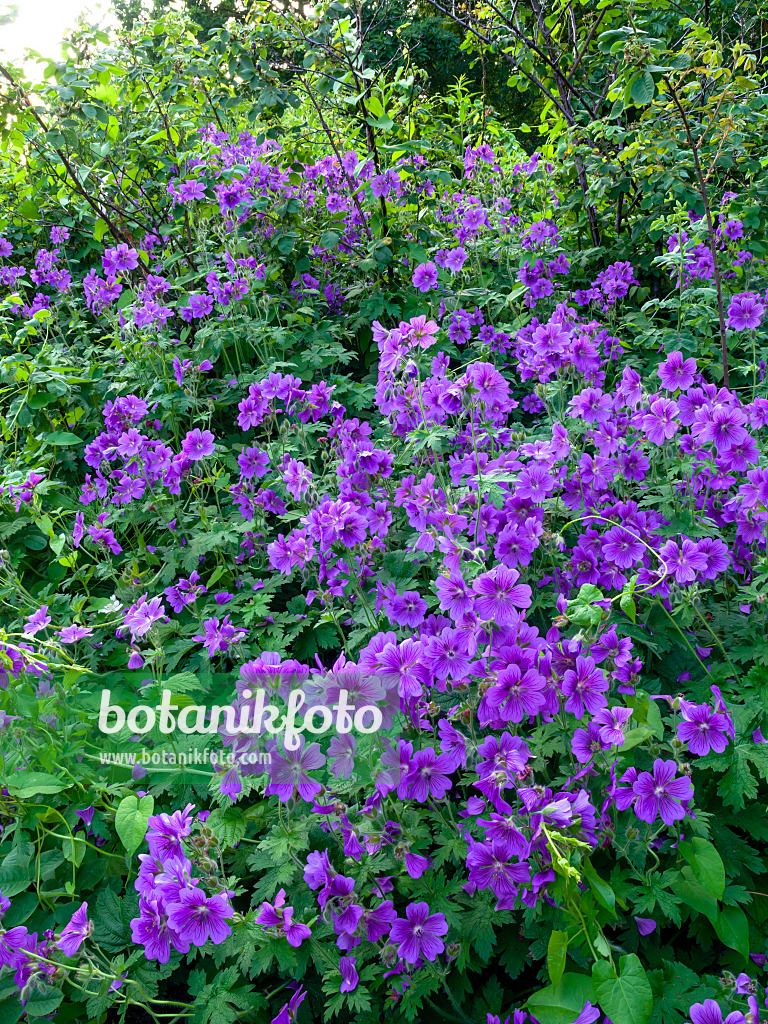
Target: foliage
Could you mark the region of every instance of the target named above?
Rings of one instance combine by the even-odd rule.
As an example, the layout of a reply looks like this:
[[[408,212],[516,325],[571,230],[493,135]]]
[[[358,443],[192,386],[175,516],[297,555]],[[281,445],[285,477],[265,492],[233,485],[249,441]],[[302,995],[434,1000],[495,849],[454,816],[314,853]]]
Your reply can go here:
[[[314,21],[258,10],[250,22],[201,34],[175,14],[111,39],[84,30],[34,93],[18,68],[4,68],[0,336],[1,419],[0,620],[0,991],[7,1020],[261,1022],[444,1020],[632,1024],[755,1024],[766,956],[766,641],[768,482],[762,116],[757,61],[692,20],[673,41],[669,8],[576,10],[572,41],[585,41],[583,73],[557,80],[565,48],[541,11],[458,9],[465,26],[488,33],[522,79],[559,93],[542,115],[542,148],[529,155],[489,102],[459,82],[437,97],[415,59],[399,66],[367,40],[362,10],[331,3]],[[596,75],[606,95],[589,98]]]

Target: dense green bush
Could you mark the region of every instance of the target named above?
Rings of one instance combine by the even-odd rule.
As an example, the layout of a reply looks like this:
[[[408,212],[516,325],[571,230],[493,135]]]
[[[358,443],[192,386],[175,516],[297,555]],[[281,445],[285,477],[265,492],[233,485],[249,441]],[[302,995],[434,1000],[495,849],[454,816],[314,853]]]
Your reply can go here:
[[[667,10],[575,12],[573,33],[595,26],[585,59],[588,85],[611,72],[593,120],[542,110],[541,147],[531,155],[490,102],[459,83],[435,96],[417,62],[394,69],[364,49],[356,10],[333,4],[314,23],[268,15],[204,38],[175,15],[115,39],[84,31],[35,93],[16,69],[4,68],[0,336],[0,605],[0,1019],[75,1021],[435,1021],[530,1024],[757,1024],[764,993],[766,897],[768,490],[762,104],[754,53],[724,46],[693,21],[673,37]],[[538,74],[515,49],[521,73]]]

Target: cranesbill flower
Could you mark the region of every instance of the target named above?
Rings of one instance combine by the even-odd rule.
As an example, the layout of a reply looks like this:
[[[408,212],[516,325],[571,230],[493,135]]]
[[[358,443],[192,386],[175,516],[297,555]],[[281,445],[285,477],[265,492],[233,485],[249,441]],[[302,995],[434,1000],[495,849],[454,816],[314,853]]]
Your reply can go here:
[[[302,942],[311,936],[311,932],[308,926],[292,920],[294,911],[292,907],[285,907],[286,897],[285,890],[281,888],[276,895],[274,905],[264,901],[255,922],[266,928],[275,927],[281,929],[288,943],[295,948],[299,948]]]
[[[425,293],[436,287],[438,280],[438,269],[434,262],[428,261],[428,262],[417,266],[412,276],[412,282],[415,288],[421,292]]]
[[[642,936],[646,936],[656,931],[657,923],[654,919],[650,919],[635,917],[634,919],[637,925],[639,934]]]
[[[702,756],[713,750],[718,753],[722,753],[728,745],[727,727],[728,721],[726,715],[715,712],[706,704],[697,705],[681,698],[680,705],[683,721],[678,725],[677,736],[680,741],[687,744],[691,753]]]
[[[322,767],[327,761],[317,742],[305,746],[304,736],[300,736],[298,749],[281,752],[277,751],[273,752],[269,768],[270,782],[266,790],[266,795],[276,794],[281,803],[289,802],[297,789],[302,799],[310,803],[323,787],[307,773]]]
[[[238,463],[243,479],[261,478],[267,474],[269,463],[269,457],[267,453],[262,451],[255,447],[246,447],[238,457]]]
[[[215,449],[215,435],[210,431],[196,428],[188,432],[182,443],[181,447],[184,454],[193,462],[199,461],[212,455]]]
[[[697,542],[685,538],[680,546],[674,540],[668,540],[659,551],[659,556],[663,561],[666,568],[666,574],[671,574],[679,585],[691,584],[696,578],[696,574],[707,567],[707,556],[699,550]]]
[[[468,253],[463,247],[459,246],[446,252],[442,259],[442,265],[452,273],[456,273],[461,270],[468,257]]]
[[[499,672],[495,683],[485,696],[485,702],[488,708],[498,711],[502,719],[519,724],[525,717],[537,715],[546,702],[544,693],[546,686],[545,681],[539,673],[532,669],[523,672],[519,666],[513,663]]]
[[[53,619],[47,614],[48,609],[47,605],[41,605],[41,607],[28,618],[25,624],[23,631],[24,636],[30,637],[35,635],[38,632],[47,628]]]
[[[376,942],[390,931],[390,926],[397,916],[391,900],[381,902],[376,908],[365,911],[363,917],[366,928],[366,937],[369,942]],[[375,891],[379,887],[374,886]]]
[[[424,750],[418,751],[414,754],[406,781],[406,791],[408,796],[422,803],[430,798],[441,799],[452,784],[449,777],[454,768],[452,758],[444,752],[437,756],[433,747],[428,747]]]
[[[86,938],[90,936],[93,930],[93,924],[87,919],[87,911],[88,905],[86,901],[78,909],[64,928],[56,945],[67,956],[74,956]]]
[[[753,330],[760,326],[765,308],[758,295],[752,292],[745,292],[733,296],[730,301],[727,316],[726,325],[737,331]]]
[[[692,358],[685,359],[680,351],[672,351],[666,361],[658,367],[657,374],[661,381],[662,387],[669,391],[679,390],[684,391],[688,390],[694,382],[697,368],[696,360]]]
[[[131,606],[125,614],[124,625],[130,632],[133,640],[145,636],[155,623],[166,616],[166,610],[160,597],[155,597],[148,601],[146,595],[142,595],[138,602]]]
[[[88,627],[84,627],[77,624],[73,624],[60,630],[57,634],[61,642],[65,644],[74,643],[93,634],[93,630]]]
[[[514,622],[517,616],[517,610],[530,607],[532,598],[530,585],[518,584],[519,574],[516,570],[503,566],[499,566],[477,577],[472,584],[472,588],[478,596],[473,604],[479,619],[495,622],[499,627]]]
[[[601,1012],[598,1007],[587,1001],[577,1017],[571,1024],[594,1024],[601,1016]]]
[[[584,764],[592,760],[595,755],[603,750],[609,749],[611,743],[606,743],[601,734],[601,727],[593,722],[589,722],[586,729],[576,729],[571,740],[571,749],[578,762]]]
[[[232,623],[229,614],[219,623],[218,617],[212,617],[203,622],[204,634],[195,635],[192,639],[203,644],[206,648],[210,657],[214,657],[218,653],[225,653],[233,643],[238,643],[246,637],[248,630],[238,629]]]
[[[162,900],[141,896],[139,900],[139,916],[130,921],[133,942],[144,947],[145,955],[148,959],[156,959],[161,965],[169,962],[171,942],[178,952],[187,953],[190,947],[189,941],[171,929]]]
[[[507,843],[502,840],[493,840],[490,844],[476,843],[470,847],[466,860],[469,871],[469,881],[482,889],[490,888],[497,897],[517,895],[518,885],[530,883],[530,865],[526,862],[512,864],[510,860],[512,852]]]
[[[151,855],[162,860],[174,857],[184,858],[184,852],[180,841],[191,834],[193,804],[187,804],[184,809],[175,811],[171,814],[163,813],[149,817],[147,838]]]
[[[359,980],[358,973],[356,969],[356,957],[344,956],[340,960],[339,968],[342,978],[340,989],[340,993],[351,992],[356,988]]]
[[[188,940],[196,946],[203,946],[209,938],[214,944],[221,944],[231,933],[231,927],[225,922],[234,915],[234,911],[224,893],[208,897],[203,890],[197,887],[184,889],[179,895],[178,901],[168,906],[168,925],[181,936],[183,940]]]
[[[630,568],[636,564],[643,555],[645,546],[632,530],[621,525],[617,525],[610,528],[603,537],[602,553],[604,557],[622,569]]]
[[[406,699],[420,696],[423,692],[423,685],[429,680],[429,672],[424,662],[425,653],[423,644],[414,640],[406,640],[399,644],[388,643],[379,656],[380,666],[386,677],[384,681],[387,686],[396,683],[401,697]]]
[[[596,715],[607,703],[604,693],[610,688],[601,669],[597,668],[593,658],[577,656],[575,668],[565,671],[561,688],[562,692],[566,697],[565,710],[575,715],[577,719],[582,719],[586,713]]]
[[[689,1012],[691,1019],[691,1024],[746,1024],[746,1019],[742,1011],[732,1010],[724,1019],[722,1009],[716,1001],[711,999],[707,999],[702,1003],[695,1003],[690,1007]]]
[[[413,965],[422,957],[429,961],[435,961],[445,947],[441,937],[447,933],[448,925],[444,915],[440,913],[430,914],[430,908],[426,902],[417,902],[409,905],[406,909],[406,919],[395,919],[390,934],[390,939],[398,945],[398,957]]]
[[[677,766],[675,762],[655,759],[652,773],[642,771],[632,787],[636,798],[634,809],[636,815],[640,820],[652,823],[660,816],[665,824],[671,826],[677,820],[684,818],[687,811],[687,805],[693,797],[693,785],[688,777],[676,778]]]
[[[666,440],[674,436],[679,428],[678,408],[675,402],[666,398],[658,398],[651,403],[649,410],[643,417],[642,426],[650,442],[658,446],[662,446]]]
[[[626,724],[633,713],[632,709],[619,706],[609,708],[604,708],[594,717],[593,723],[600,727],[600,739],[609,746],[621,746],[624,742]]]
[[[449,576],[439,575],[435,585],[436,592],[440,600],[440,608],[449,612],[454,621],[458,621],[464,614],[472,608],[473,598],[462,575],[456,571],[452,571]]]
[[[307,993],[300,984],[295,993],[288,1002],[284,1005],[276,1016],[272,1019],[271,1024],[294,1024],[300,1006],[306,997]]]

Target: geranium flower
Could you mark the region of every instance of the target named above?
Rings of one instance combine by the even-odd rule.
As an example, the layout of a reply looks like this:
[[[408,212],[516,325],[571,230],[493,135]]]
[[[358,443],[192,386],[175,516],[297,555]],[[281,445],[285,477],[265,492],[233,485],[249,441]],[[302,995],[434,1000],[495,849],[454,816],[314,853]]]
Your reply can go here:
[[[168,924],[183,940],[187,940],[196,946],[203,946],[209,939],[215,944],[221,944],[231,933],[231,927],[225,922],[234,915],[234,911],[224,893],[208,897],[201,888],[191,887],[184,890],[179,894],[178,901],[168,905]]]
[[[420,957],[433,962],[444,949],[442,938],[448,931],[448,924],[443,914],[439,913],[430,914],[430,908],[426,902],[417,902],[409,905],[406,909],[406,919],[397,918],[393,924],[390,934],[390,940],[398,944],[398,956],[409,964],[415,964]]]
[[[311,778],[309,772],[319,769],[326,763],[326,759],[317,743],[305,745],[304,736],[299,736],[299,745],[295,750],[277,751],[273,752],[268,768],[270,779],[265,795],[275,794],[282,803],[288,802],[297,790],[301,799],[310,802],[322,789],[321,783]]]
[[[655,759],[652,773],[642,772],[634,783],[632,788],[635,798],[634,813],[640,820],[653,823],[659,816],[666,825],[670,825],[686,816],[688,804],[693,797],[693,785],[688,777],[676,778],[677,764],[671,760]]]
[[[74,956],[86,938],[92,934],[93,924],[87,917],[88,902],[83,902],[62,931],[59,939],[56,944],[58,948],[62,950],[66,956]]]

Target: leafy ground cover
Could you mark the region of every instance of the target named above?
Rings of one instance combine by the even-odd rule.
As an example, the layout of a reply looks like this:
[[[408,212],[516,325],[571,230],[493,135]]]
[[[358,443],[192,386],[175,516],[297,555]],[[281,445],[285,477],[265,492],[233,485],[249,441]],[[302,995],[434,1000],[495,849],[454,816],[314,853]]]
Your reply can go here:
[[[460,1020],[474,1024],[757,1024],[766,992],[768,649],[765,639],[768,505],[765,238],[761,213],[760,96],[740,49],[729,66],[700,24],[674,49],[615,12],[595,35],[593,59],[624,59],[592,141],[620,137],[612,156],[638,194],[628,213],[596,172],[600,151],[560,126],[532,153],[461,83],[443,98],[425,97],[415,68],[367,72],[349,12],[333,4],[313,35],[272,19],[200,42],[174,17],[117,42],[82,32],[76,52],[34,94],[7,68],[0,321],[2,402],[0,776],[0,1014],[3,1020],[259,1022]],[[258,691],[287,719],[300,691],[322,713],[294,738],[270,729]],[[366,728],[362,707],[378,709],[378,728]]]

